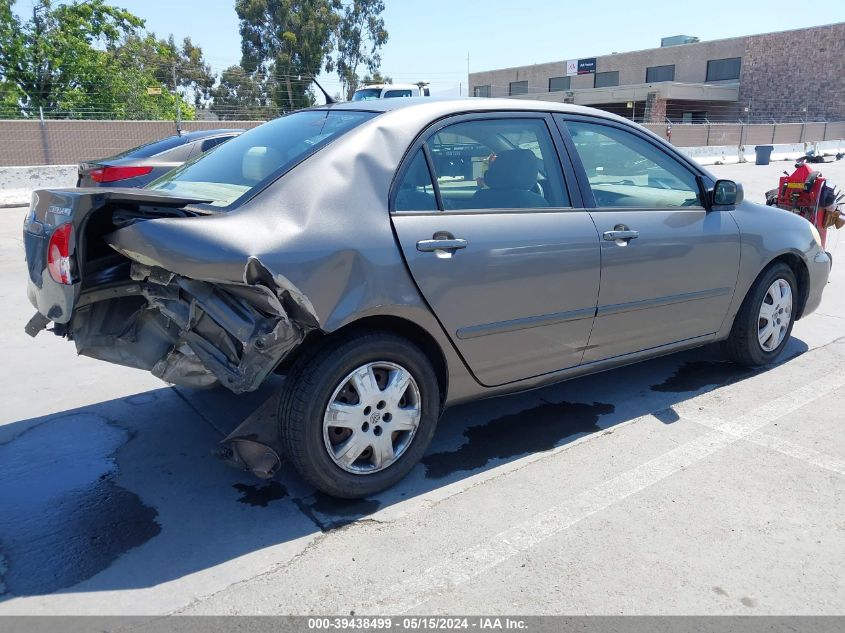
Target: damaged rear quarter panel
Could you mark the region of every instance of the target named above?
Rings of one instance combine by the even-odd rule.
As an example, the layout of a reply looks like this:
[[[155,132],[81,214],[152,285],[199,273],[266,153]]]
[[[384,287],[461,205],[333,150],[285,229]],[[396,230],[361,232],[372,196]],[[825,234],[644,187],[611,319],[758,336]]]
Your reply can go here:
[[[181,278],[223,285],[271,288],[284,306],[286,318],[297,333],[317,328],[328,333],[367,316],[396,316],[414,322],[434,337],[446,359],[450,382],[450,396],[479,390],[411,280],[393,234],[387,205],[391,182],[404,153],[416,135],[431,119],[431,115],[402,109],[384,113],[312,156],[236,210],[215,216],[149,220],[118,230],[108,237],[109,245],[135,261],[170,272]]]

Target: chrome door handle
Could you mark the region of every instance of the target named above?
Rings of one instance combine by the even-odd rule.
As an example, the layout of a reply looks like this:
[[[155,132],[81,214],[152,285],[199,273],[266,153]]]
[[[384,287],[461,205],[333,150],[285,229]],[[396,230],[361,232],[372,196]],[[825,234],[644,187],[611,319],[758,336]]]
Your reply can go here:
[[[615,230],[605,231],[602,238],[606,241],[627,241],[632,239],[636,239],[639,235],[639,231],[626,229],[624,230]]]
[[[423,252],[447,251],[451,251],[467,248],[467,241],[464,239],[453,239],[438,239],[422,240],[417,242],[416,247],[418,251]]]

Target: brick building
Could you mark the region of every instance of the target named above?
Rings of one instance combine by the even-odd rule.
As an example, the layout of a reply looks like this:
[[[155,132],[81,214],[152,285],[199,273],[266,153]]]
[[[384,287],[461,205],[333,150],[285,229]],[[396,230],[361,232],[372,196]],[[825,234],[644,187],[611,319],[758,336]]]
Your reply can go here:
[[[481,97],[514,97],[573,103],[601,108],[641,122],[756,122],[845,121],[845,22],[829,25],[772,33],[709,41],[687,36],[664,37],[659,48],[473,73],[469,75],[470,94]]]

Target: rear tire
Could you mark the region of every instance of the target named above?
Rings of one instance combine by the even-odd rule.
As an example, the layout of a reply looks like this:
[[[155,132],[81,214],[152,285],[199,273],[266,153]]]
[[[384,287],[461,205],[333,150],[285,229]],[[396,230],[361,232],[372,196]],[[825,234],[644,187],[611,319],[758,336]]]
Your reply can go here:
[[[440,397],[437,377],[425,354],[407,339],[385,332],[360,332],[335,341],[324,344],[316,351],[297,360],[285,379],[279,406],[280,433],[286,456],[301,476],[317,489],[331,496],[351,499],[365,497],[389,488],[405,476],[422,457],[434,433],[440,413]]]
[[[778,263],[765,270],[754,283],[745,298],[735,319],[729,338],[722,343],[722,348],[729,359],[739,364],[752,367],[770,364],[778,358],[790,337],[797,308],[798,286],[793,270],[785,263]]]

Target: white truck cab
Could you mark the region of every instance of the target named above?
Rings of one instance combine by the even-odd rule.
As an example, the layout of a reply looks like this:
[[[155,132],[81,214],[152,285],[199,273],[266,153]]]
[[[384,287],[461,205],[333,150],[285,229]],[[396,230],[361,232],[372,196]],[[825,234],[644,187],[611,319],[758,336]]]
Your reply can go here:
[[[352,101],[361,101],[377,99],[405,97],[430,96],[429,87],[422,87],[416,84],[370,84],[356,90],[352,97]]]

